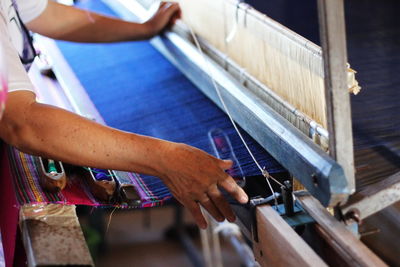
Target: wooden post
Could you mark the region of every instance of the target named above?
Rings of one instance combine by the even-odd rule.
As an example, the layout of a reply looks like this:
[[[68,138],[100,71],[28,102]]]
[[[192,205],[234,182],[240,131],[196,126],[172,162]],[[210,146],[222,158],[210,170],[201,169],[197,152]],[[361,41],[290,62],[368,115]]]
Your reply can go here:
[[[331,156],[343,167],[350,191],[354,193],[355,187],[353,141],[352,132],[350,98],[347,86],[347,76],[346,72],[347,56],[344,9],[344,5],[343,0],[318,0],[318,9],[321,43],[323,54],[325,77],[325,91],[329,139],[329,151]]]
[[[261,266],[283,266],[288,267],[292,266],[296,267],[301,266],[319,266],[317,267],[327,266],[324,262],[308,245],[282,218],[272,207],[268,205],[257,207],[256,213],[258,234],[259,243],[254,242],[253,248],[256,260],[260,263]]]
[[[305,192],[299,192],[295,195],[307,213],[315,219],[317,223],[317,229],[322,237],[323,237],[335,252],[346,262],[351,266],[385,266],[387,265],[366,246],[353,235],[350,231],[346,229],[345,225],[337,220],[312,196]]]
[[[94,266],[93,262],[79,223],[75,210],[75,206],[71,205],[53,204],[36,204],[32,205],[26,204],[20,209],[20,222],[23,241],[28,261],[28,266],[32,267],[39,266]]]

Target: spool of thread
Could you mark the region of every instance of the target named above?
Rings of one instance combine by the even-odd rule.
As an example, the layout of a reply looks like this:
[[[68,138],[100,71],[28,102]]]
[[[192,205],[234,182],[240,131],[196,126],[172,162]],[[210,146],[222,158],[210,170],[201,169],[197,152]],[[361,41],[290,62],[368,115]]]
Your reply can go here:
[[[99,181],[110,181],[112,180],[108,171],[103,169],[93,168],[92,167],[92,171],[96,180]]]
[[[56,174],[58,173],[56,168],[54,160],[49,159],[48,162],[48,173],[52,174]]]

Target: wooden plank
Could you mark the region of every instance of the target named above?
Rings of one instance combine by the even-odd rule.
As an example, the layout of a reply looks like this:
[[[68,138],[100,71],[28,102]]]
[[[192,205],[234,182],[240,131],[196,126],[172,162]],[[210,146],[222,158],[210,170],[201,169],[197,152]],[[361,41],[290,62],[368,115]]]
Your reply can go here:
[[[341,209],[345,215],[348,212],[352,211],[356,212],[361,220],[374,214],[395,203],[400,200],[400,171],[386,179],[381,180],[377,183],[372,184],[362,190],[351,197],[349,202]]]
[[[343,0],[318,0],[318,9],[321,45],[323,53],[325,76],[325,94],[327,113],[329,140],[329,151],[331,156],[343,167],[347,180],[349,190],[354,193],[355,187],[354,162],[350,99],[348,90],[346,68],[347,60],[346,37],[345,29],[344,6]]]
[[[260,264],[262,266],[283,266],[287,267],[292,266],[327,266],[324,262],[308,245],[281,217],[272,207],[268,205],[257,207],[256,214],[259,243],[254,242],[253,248],[256,259]]]
[[[399,266],[399,262],[400,246],[398,246],[400,234],[400,202],[392,205],[377,213],[365,219],[360,226],[361,240],[382,259],[391,266]]]
[[[353,235],[350,231],[346,229],[345,225],[337,220],[314,198],[305,192],[297,192],[296,195],[302,206],[316,221],[318,225],[317,229],[328,244],[331,244],[333,249],[351,266],[385,266],[387,265],[366,246]]]
[[[27,204],[22,207],[20,211],[20,223],[23,241],[28,261],[28,267],[45,266],[94,266],[93,262],[80,226],[75,210],[75,206],[71,205],[51,204],[37,204],[31,205]]]

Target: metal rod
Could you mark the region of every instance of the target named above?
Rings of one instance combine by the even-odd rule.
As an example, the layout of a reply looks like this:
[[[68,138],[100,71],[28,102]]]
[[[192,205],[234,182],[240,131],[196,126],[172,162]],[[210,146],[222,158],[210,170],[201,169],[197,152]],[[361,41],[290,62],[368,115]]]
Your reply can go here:
[[[165,56],[207,96],[217,105],[222,108],[222,105],[212,85],[207,69],[210,68],[219,87],[222,96],[234,120],[291,173],[298,178],[307,189],[325,205],[335,205],[346,200],[349,192],[343,170],[333,159],[314,144],[311,140],[273,110],[263,101],[251,92],[247,90],[236,80],[210,59],[207,67],[204,58],[198,52],[195,47],[174,33],[166,33],[165,37],[157,37],[152,40],[152,44]]]
[[[342,168],[330,157],[285,119],[275,112],[261,99],[248,90],[221,67],[210,59],[209,66],[217,83],[221,90],[222,95],[235,120],[245,130],[292,174],[297,177],[308,190],[326,206],[333,206],[347,199],[349,192]],[[206,70],[204,59],[193,45],[176,34],[169,32],[163,37],[154,38],[151,43],[162,53],[196,85],[199,89],[219,106],[222,107],[220,102]],[[104,122],[94,107],[86,93],[82,89],[69,91],[68,97],[76,110],[80,114],[88,114],[96,119],[100,123]],[[54,71],[57,77],[67,76],[75,79],[64,79],[62,85],[65,88],[81,87],[55,45],[46,43],[54,49],[49,49],[52,55],[57,55],[60,61],[54,60]]]
[[[254,256],[254,255],[251,249],[243,239],[242,237],[238,236],[232,232],[228,231],[221,231],[221,233],[226,240],[228,240],[241,260],[242,266],[247,267],[256,267],[260,265],[255,261]]]
[[[193,242],[185,230],[185,226],[183,220],[183,208],[178,203],[175,207],[175,223],[173,226],[175,229],[177,236],[178,239],[181,245],[185,251],[190,261],[194,267],[204,267],[204,262],[201,254],[198,250]]]

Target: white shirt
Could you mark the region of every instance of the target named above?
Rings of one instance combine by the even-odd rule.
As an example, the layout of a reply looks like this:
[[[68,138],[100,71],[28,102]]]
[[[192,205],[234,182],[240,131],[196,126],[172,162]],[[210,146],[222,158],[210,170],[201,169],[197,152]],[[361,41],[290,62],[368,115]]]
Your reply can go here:
[[[19,58],[19,54],[22,54],[23,46],[23,36],[21,32],[21,26],[16,16],[16,12],[12,4],[12,0],[0,0],[0,39],[3,50],[6,57],[5,60],[8,72],[8,86],[9,92],[21,90],[25,90],[34,91],[34,88]],[[16,2],[21,20],[26,23],[36,18],[43,12],[47,5],[47,0],[16,0]]]

